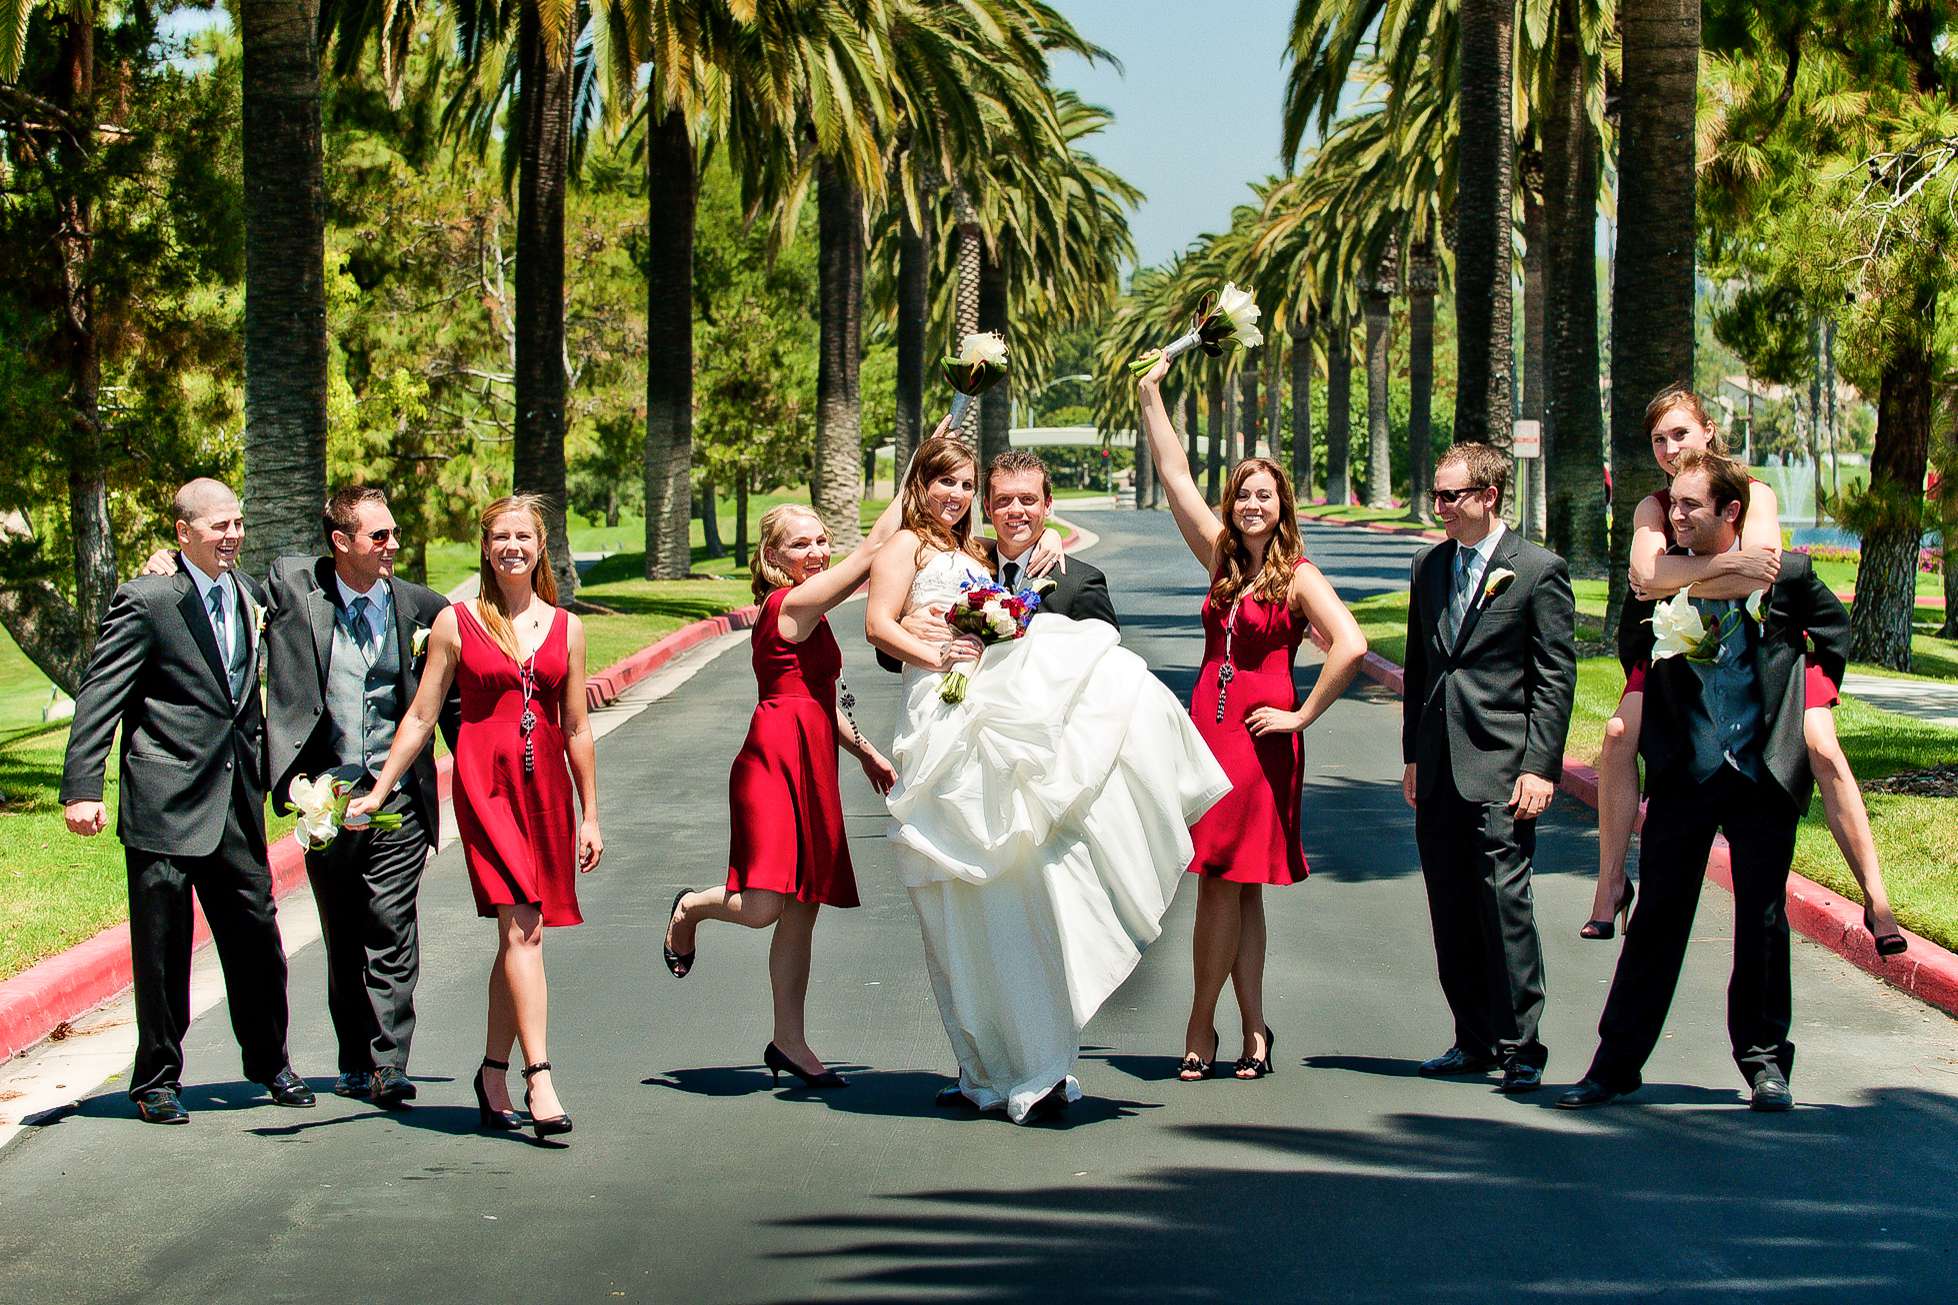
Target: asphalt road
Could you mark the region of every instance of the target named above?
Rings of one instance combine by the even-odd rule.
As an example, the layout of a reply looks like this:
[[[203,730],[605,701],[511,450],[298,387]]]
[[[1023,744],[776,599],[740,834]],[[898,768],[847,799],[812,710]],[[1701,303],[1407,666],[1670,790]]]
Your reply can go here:
[[[1950,1300],[1958,1235],[1958,1026],[1802,941],[1795,945],[1799,1109],[1786,1116],[1751,1115],[1725,1048],[1723,1007],[1731,901],[1708,886],[1669,1031],[1632,1103],[1579,1116],[1549,1109],[1555,1091],[1506,1100],[1484,1083],[1422,1081],[1413,1066],[1448,1044],[1410,823],[1398,793],[1397,703],[1358,686],[1308,735],[1307,884],[1270,893],[1269,1006],[1280,1070],[1262,1083],[1174,1081],[1188,991],[1191,891],[1174,903],[1165,935],[1086,1032],[1082,1101],[1064,1123],[1029,1128],[936,1111],[930,1101],[950,1063],[924,974],[914,920],[883,841],[881,804],[858,777],[845,790],[864,908],[824,915],[810,1000],[812,1043],[854,1079],[837,1094],[773,1090],[758,1058],[768,1033],[764,937],[709,926],[693,976],[677,983],[660,966],[661,929],[673,890],[718,879],[726,848],[725,776],[754,697],[743,644],[600,743],[606,865],[582,886],[588,925],[550,935],[553,1061],[577,1130],[564,1148],[475,1133],[468,1077],[479,1056],[490,925],[475,919],[456,850],[434,861],[422,896],[425,969],[413,1063],[421,1102],[397,1115],[325,1096],[314,1111],[280,1111],[242,1081],[222,1010],[201,1017],[189,1038],[189,1128],[137,1124],[114,1081],[69,1110],[39,1117],[0,1159],[0,1298],[10,1301],[828,1301],[1705,1299]],[[1581,1074],[1617,947],[1576,939],[1589,905],[1594,829],[1588,812],[1560,798],[1539,841],[1538,912],[1548,946],[1550,1081]],[[1185,695],[1199,658],[1200,575],[1163,514],[1093,513],[1128,641]],[[1314,529],[1308,545],[1350,596],[1403,584],[1408,544],[1379,536]],[[324,1091],[333,1063],[317,946],[293,959],[294,1061]],[[836,618],[865,730],[889,738],[895,684],[872,663],[849,605]]]

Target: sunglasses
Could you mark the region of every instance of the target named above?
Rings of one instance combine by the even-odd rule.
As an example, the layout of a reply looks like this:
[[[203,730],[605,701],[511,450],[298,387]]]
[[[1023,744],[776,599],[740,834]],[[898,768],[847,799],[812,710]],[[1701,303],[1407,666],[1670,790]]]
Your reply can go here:
[[[1431,497],[1437,505],[1452,506],[1465,496],[1476,494],[1491,487],[1484,485],[1474,485],[1455,490],[1437,489],[1431,491]]]
[[[377,545],[384,544],[390,539],[399,539],[403,533],[398,526],[366,532],[365,537]]]

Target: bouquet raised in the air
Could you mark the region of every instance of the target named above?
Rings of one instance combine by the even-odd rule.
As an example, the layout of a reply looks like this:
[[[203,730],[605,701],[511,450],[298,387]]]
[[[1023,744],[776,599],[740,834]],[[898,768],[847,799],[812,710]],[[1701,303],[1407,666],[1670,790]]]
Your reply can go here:
[[[1158,356],[1171,361],[1191,348],[1201,348],[1211,357],[1219,356],[1225,347],[1253,348],[1263,344],[1263,335],[1257,324],[1261,311],[1253,301],[1250,292],[1227,282],[1222,292],[1206,292],[1192,317],[1191,328],[1162,349],[1148,353],[1130,363],[1130,371],[1138,376],[1153,368]]]
[[[355,792],[355,781],[328,772],[312,779],[300,776],[293,779],[289,792],[290,802],[298,815],[293,837],[308,851],[322,850],[332,843],[344,825],[346,809]],[[400,813],[374,813],[359,828],[386,830],[398,829],[403,822]]]
[[[1014,592],[991,580],[968,579],[961,584],[961,594],[946,613],[946,622],[959,632],[972,635],[988,646],[1021,638],[1041,603],[1042,595],[1054,587],[1054,581],[1042,577]],[[943,702],[956,703],[964,701],[969,683],[969,672],[954,669],[943,676],[939,696]]]
[[[964,336],[959,354],[942,358],[941,367],[946,381],[955,391],[950,420],[952,427],[958,427],[976,397],[1006,377],[1010,368],[1007,345],[997,332],[976,332]]]
[[[1655,662],[1682,655],[1690,662],[1715,665],[1722,659],[1727,637],[1738,625],[1744,613],[1758,622],[1762,621],[1761,604],[1764,591],[1753,591],[1741,607],[1725,612],[1713,626],[1709,627],[1703,615],[1692,603],[1686,591],[1682,590],[1667,600],[1657,603],[1648,621],[1656,638],[1650,658]]]

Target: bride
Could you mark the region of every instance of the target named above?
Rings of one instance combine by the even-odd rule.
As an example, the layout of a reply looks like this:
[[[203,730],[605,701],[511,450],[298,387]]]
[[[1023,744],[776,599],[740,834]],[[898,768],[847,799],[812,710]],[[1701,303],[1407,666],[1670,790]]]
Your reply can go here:
[[[959,1067],[959,1082],[941,1093],[941,1103],[1005,1110],[1016,1123],[1080,1099],[1074,1068],[1081,1028],[1134,968],[1159,923],[1193,851],[1188,827],[1229,789],[1228,782],[1179,703],[1105,622],[1039,613],[1023,638],[984,650],[966,636],[941,644],[915,636],[902,623],[909,613],[950,604],[964,581],[993,579],[969,516],[977,478],[972,450],[954,438],[934,437],[920,446],[901,491],[903,526],[873,563],[866,617],[868,641],[906,664],[892,760],[900,777],[888,800],[899,871],[919,916],[933,993]],[[951,705],[940,700],[941,673],[962,662],[971,677],[965,700]]]

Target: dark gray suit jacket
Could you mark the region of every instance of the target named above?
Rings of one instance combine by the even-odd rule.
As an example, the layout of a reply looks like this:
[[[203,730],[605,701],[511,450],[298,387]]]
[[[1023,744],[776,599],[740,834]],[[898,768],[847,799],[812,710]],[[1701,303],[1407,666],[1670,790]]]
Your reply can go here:
[[[1575,688],[1574,601],[1564,560],[1511,530],[1505,530],[1485,571],[1481,595],[1471,604],[1452,648],[1445,645],[1438,628],[1447,603],[1457,545],[1451,539],[1422,551],[1411,565],[1403,711],[1403,760],[1417,764],[1417,798],[1431,793],[1446,768],[1462,798],[1479,803],[1508,802],[1518,775],[1528,773],[1556,782],[1560,776]],[[1512,570],[1516,577],[1500,594],[1488,599],[1489,579],[1500,569]]]
[[[1840,686],[1849,650],[1849,614],[1827,585],[1815,575],[1807,555],[1784,551],[1777,580],[1768,589],[1762,605],[1763,622],[1756,641],[1755,664],[1764,712],[1763,761],[1778,787],[1787,795],[1796,814],[1807,811],[1814,784],[1804,734],[1806,648],[1812,639],[1822,671]],[[1648,787],[1664,781],[1660,777],[1687,776],[1692,753],[1689,731],[1692,708],[1701,693],[1700,677],[1683,657],[1670,657],[1652,665],[1647,673],[1640,751],[1647,764]],[[1629,597],[1622,611],[1619,635],[1620,655],[1627,668],[1650,659],[1654,636],[1649,623],[1655,603]]]
[[[288,556],[275,560],[269,574],[267,707],[267,738],[273,810],[282,813],[288,809],[290,784],[297,775],[315,775],[334,764],[326,755],[325,686],[331,659],[334,623],[343,613],[331,557]],[[403,713],[415,697],[427,655],[413,656],[414,633],[431,628],[437,616],[449,606],[448,599],[421,585],[396,577],[389,580],[401,672],[398,689]],[[439,836],[439,805],[432,743],[415,761],[404,781],[432,847]],[[443,733],[452,749],[459,720],[459,695],[453,686],[440,721]]]
[[[1075,557],[1068,557],[1066,573],[1050,572],[1048,577],[1056,581],[1056,587],[1043,597],[1034,619],[1039,619],[1041,612],[1050,612],[1077,620],[1101,620],[1120,629],[1104,574],[1097,568]],[[900,661],[881,649],[876,653],[879,664],[888,671],[899,672],[903,667]],[[999,576],[995,565],[994,577]]]
[[[169,577],[138,576],[119,587],[106,614],[77,701],[64,762],[61,802],[103,799],[103,771],[112,737],[121,729],[117,834],[128,849],[162,855],[207,856],[219,848],[236,778],[244,782],[247,800],[243,823],[263,840],[265,786],[264,718],[258,686],[263,646],[257,627],[266,599],[256,583],[239,572],[232,575],[249,602],[242,631],[250,638],[245,692],[235,709],[212,625],[190,574],[182,570]]]

